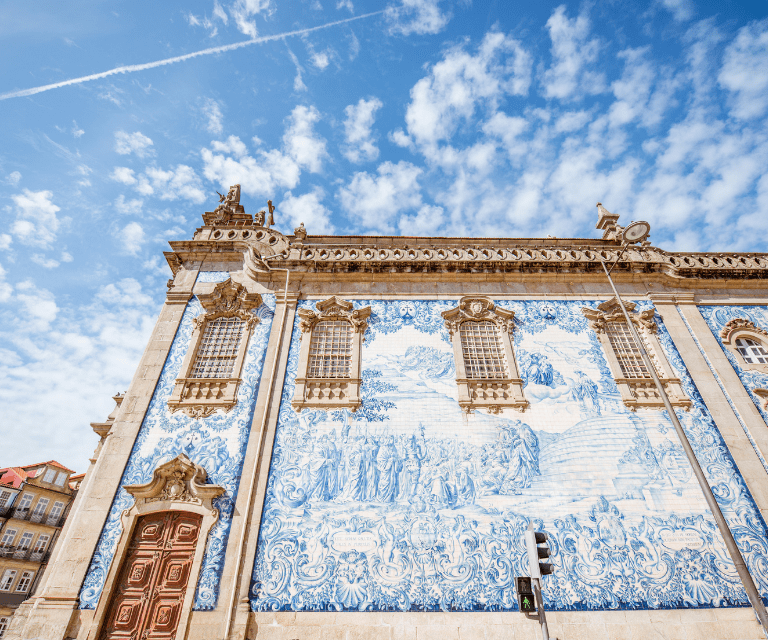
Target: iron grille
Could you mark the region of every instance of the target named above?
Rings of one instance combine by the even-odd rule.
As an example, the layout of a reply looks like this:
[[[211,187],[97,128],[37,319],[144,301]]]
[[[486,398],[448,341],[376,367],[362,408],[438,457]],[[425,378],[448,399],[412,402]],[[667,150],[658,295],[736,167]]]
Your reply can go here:
[[[231,377],[241,341],[244,325],[244,321],[236,317],[221,317],[207,322],[201,340],[191,374],[191,378],[227,378]]]
[[[622,373],[625,378],[651,378],[650,374],[642,358],[641,352],[626,322],[615,321],[607,323],[607,333],[610,344],[619,363]]]
[[[352,329],[349,321],[327,320],[318,323],[313,329],[309,357],[308,378],[349,378],[352,358]]]
[[[466,374],[469,379],[501,379],[507,377],[507,369],[503,350],[499,339],[497,326],[489,321],[466,321],[461,324],[460,335]]]

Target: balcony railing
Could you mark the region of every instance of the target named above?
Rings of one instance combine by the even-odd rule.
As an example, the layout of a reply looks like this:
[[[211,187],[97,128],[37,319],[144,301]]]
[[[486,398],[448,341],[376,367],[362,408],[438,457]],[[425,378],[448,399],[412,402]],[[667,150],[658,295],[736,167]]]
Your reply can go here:
[[[50,551],[42,550],[36,550],[30,547],[8,546],[0,546],[0,557],[11,558],[19,560],[25,560],[35,562],[46,562],[50,556]]]
[[[46,517],[44,513],[36,512],[30,509],[15,508],[9,516],[0,516],[1,517],[10,517],[14,519],[46,524],[47,526],[59,527],[63,526],[66,516],[57,516],[51,517],[50,515]]]

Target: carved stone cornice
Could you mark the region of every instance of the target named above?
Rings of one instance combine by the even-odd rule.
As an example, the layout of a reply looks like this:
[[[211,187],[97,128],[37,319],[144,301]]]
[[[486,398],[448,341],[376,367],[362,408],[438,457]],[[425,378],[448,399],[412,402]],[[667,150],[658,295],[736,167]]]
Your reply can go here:
[[[723,328],[720,335],[724,344],[730,344],[732,336],[735,332],[743,330],[755,334],[768,337],[768,331],[758,327],[750,320],[741,318],[737,318],[729,321]]]
[[[491,299],[483,296],[468,296],[460,299],[457,307],[441,314],[445,321],[445,325],[451,338],[458,332],[460,324],[466,320],[477,321],[487,320],[494,323],[502,332],[512,334],[514,329],[514,312],[497,307]]]
[[[213,511],[212,501],[225,491],[224,487],[216,485],[206,484],[207,474],[203,467],[192,462],[187,456],[182,453],[175,458],[157,467],[150,482],[138,485],[124,485],[124,489],[134,497],[136,504],[164,501],[200,505]]]
[[[598,334],[605,332],[607,324],[611,322],[624,322],[625,319],[618,302],[615,297],[598,305],[597,309],[586,307],[582,308],[582,312],[588,320],[591,328]],[[634,313],[637,304],[628,301],[624,301],[624,305],[630,317],[636,326],[647,331],[652,334],[657,333],[657,326],[654,319],[655,309],[646,310],[639,313]]]
[[[310,332],[317,323],[323,320],[332,320],[336,319],[349,321],[356,333],[363,333],[367,327],[367,320],[371,313],[371,307],[366,307],[362,309],[354,309],[351,302],[332,296],[332,297],[316,303],[317,312],[307,309],[299,309],[297,313],[300,318],[300,327],[302,334]]]

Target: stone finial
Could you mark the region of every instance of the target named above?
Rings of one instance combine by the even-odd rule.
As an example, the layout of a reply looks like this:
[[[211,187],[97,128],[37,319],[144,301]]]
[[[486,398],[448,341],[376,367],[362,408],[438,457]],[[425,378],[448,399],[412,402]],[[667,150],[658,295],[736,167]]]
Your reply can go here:
[[[598,201],[597,205],[599,216],[596,228],[603,231],[603,235],[602,239],[607,240],[617,240],[624,228],[618,225],[619,214],[614,214],[610,212]]]
[[[294,229],[294,235],[297,241],[303,243],[307,236],[307,232],[302,221],[299,226]]]

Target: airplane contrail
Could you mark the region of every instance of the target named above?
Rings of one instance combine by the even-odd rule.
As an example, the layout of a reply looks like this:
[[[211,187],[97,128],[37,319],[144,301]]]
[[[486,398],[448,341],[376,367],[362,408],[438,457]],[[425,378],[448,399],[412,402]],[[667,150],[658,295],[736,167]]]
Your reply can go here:
[[[99,79],[114,75],[146,70],[183,61],[200,56],[230,51],[247,46],[305,34],[381,14],[384,10],[373,12],[336,21],[313,27],[272,35],[256,38],[227,45],[217,46],[178,56],[142,64],[120,66],[107,71],[37,87],[0,94],[0,100],[28,96],[62,87]]]

